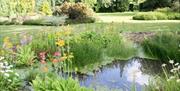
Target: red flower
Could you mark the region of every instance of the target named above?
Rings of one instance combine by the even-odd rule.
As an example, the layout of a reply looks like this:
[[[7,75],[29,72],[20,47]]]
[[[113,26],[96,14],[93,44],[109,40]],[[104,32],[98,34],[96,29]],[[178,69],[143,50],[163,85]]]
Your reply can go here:
[[[59,52],[55,52],[53,56],[61,56],[61,53]]]

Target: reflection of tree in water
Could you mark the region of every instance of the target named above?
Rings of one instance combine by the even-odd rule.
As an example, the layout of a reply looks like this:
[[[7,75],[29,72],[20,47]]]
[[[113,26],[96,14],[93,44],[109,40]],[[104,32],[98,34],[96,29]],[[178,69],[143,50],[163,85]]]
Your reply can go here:
[[[140,69],[143,73],[151,75],[156,75],[161,73],[162,71],[162,70],[161,66],[162,62],[157,60],[143,59],[139,59],[141,60],[139,61],[141,64],[141,68]]]
[[[116,61],[112,64],[110,65],[115,65],[116,69],[117,68],[119,67],[120,71],[120,77],[124,76],[123,75],[123,71],[124,72],[126,66],[129,65],[133,65],[131,66],[135,65],[134,62],[136,61],[141,64],[140,69],[143,74],[154,75],[158,74],[162,72],[161,65],[162,63],[161,62],[157,60],[153,60],[140,58],[136,57],[138,58],[133,58],[128,61],[126,60],[127,61],[122,60],[124,61],[117,61],[119,62]]]
[[[122,61],[118,64],[119,66],[120,73],[120,77],[124,76],[123,75],[124,70],[125,66],[130,62],[126,61],[122,60],[124,61]]]

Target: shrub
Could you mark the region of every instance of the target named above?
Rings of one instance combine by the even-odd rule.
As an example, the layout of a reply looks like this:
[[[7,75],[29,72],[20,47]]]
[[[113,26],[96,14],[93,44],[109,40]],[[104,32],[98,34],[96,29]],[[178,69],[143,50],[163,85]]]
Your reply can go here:
[[[167,15],[163,13],[157,12],[142,12],[144,13],[139,13],[133,16],[133,19],[136,20],[166,20],[167,19]]]
[[[153,10],[158,8],[169,7],[171,4],[171,0],[146,0],[142,5],[141,9],[143,10],[150,11],[148,10]]]
[[[146,54],[150,56],[151,57],[157,58],[163,61],[169,60],[170,59],[178,61],[180,60],[180,52],[179,50],[180,38],[179,34],[170,32],[166,33],[159,33],[153,37],[145,40],[144,41],[142,44],[144,50]]]
[[[173,20],[180,20],[180,13],[170,12],[172,13],[167,13],[168,19]]]
[[[78,82],[79,81],[74,80],[71,78],[66,78],[68,79],[61,78],[57,76],[51,76],[41,77],[37,76],[35,80],[32,81],[32,86],[35,91],[91,91],[93,90],[83,87],[81,87]]]
[[[129,5],[129,1],[127,0],[118,0],[120,1],[116,2],[117,4],[116,8],[117,6],[117,11],[123,12],[128,10]]]
[[[174,0],[174,1],[171,7],[174,12],[180,12],[180,4],[179,0]]]
[[[66,23],[73,23],[75,22],[80,23],[88,23],[95,22],[94,14],[95,16],[95,14],[91,8],[90,8],[86,5],[82,3],[74,3],[76,4],[72,3],[64,3],[64,4],[60,6],[58,10],[55,11],[55,13],[57,13],[61,15],[67,15],[69,19],[68,18]]]
[[[48,1],[46,0],[44,1],[43,1],[40,7],[40,10],[43,14],[48,15],[52,15],[52,12],[51,7]]]

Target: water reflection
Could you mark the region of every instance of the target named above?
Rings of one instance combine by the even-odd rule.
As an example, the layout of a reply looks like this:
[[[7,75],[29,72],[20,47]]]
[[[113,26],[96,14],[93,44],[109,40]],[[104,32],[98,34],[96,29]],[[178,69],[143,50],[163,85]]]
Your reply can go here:
[[[79,77],[80,83],[83,86],[89,87],[93,87],[96,91],[130,91],[134,83],[137,91],[141,91],[143,89],[143,85],[147,85],[148,83],[149,78],[158,73],[161,72],[160,67],[161,67],[159,62],[157,61],[151,61],[144,59],[138,58],[134,58],[127,61],[116,61],[111,64],[105,66],[98,72],[94,73],[94,75],[88,76]],[[106,90],[103,89],[106,88]]]

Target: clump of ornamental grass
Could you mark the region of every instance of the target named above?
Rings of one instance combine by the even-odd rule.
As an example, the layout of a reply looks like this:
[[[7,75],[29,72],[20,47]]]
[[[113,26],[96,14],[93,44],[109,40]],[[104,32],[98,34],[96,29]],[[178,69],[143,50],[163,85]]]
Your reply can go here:
[[[158,33],[154,36],[150,38],[145,39],[142,43],[143,44],[141,44],[143,48],[145,53],[147,56],[159,59],[163,61],[167,61],[171,59],[177,61],[179,61],[180,59],[180,34],[179,36],[178,32],[164,32],[166,33],[161,32],[159,33]]]

